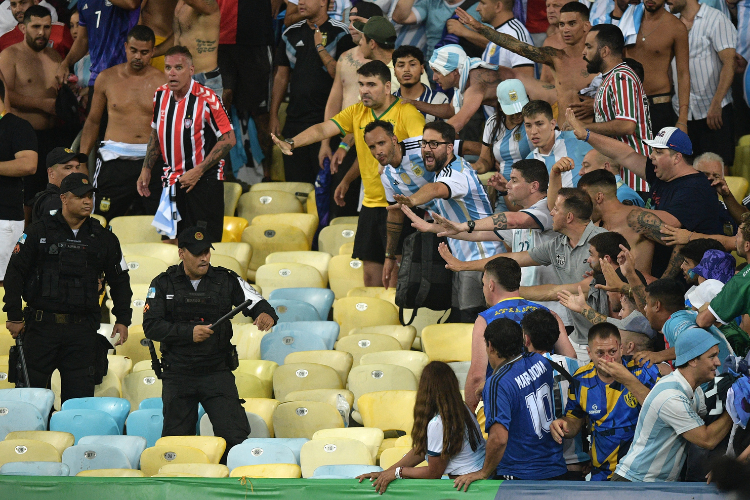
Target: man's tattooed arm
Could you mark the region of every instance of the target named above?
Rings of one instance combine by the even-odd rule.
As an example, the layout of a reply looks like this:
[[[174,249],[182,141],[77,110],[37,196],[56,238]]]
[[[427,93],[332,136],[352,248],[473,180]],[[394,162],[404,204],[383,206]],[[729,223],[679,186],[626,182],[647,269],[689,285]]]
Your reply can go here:
[[[152,129],[149,141],[147,146],[147,150],[142,168],[150,171],[156,164],[158,160],[162,157],[160,148],[160,144],[157,129]]]
[[[522,42],[511,36],[503,33],[499,33],[489,26],[483,25],[477,31],[490,41],[517,54],[536,62],[552,66],[554,63],[554,58],[559,56],[562,51],[552,47],[538,47]]]
[[[662,229],[664,225],[663,221],[656,215],[645,210],[638,209],[634,209],[627,215],[627,222],[630,228],[652,241],[661,244],[666,244],[663,240]]]
[[[210,152],[206,159],[197,166],[201,171],[203,173],[219,163],[231,150],[235,144],[235,135],[233,129],[221,136]]]
[[[494,230],[501,230],[508,229],[508,224],[507,217],[506,213],[502,212],[492,216],[492,220],[494,225]]]
[[[667,267],[661,277],[662,278],[676,278],[680,275],[681,271],[681,266],[684,260],[682,256],[679,252],[682,247],[680,246],[675,246],[672,251]]]
[[[582,308],[580,315],[581,314],[589,321],[593,324],[603,323],[607,321],[607,317],[591,308],[587,305]]]

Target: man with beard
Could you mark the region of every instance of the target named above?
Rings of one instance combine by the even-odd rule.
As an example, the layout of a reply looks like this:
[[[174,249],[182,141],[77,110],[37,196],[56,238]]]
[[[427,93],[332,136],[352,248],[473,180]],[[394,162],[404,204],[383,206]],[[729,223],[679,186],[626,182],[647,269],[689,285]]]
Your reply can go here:
[[[623,60],[624,38],[620,29],[616,26],[609,24],[601,24],[592,28],[586,36],[582,59],[587,62],[587,71],[591,74],[602,73],[602,81],[594,100],[595,122],[588,125],[589,130],[621,140],[641,154],[647,155],[651,152],[643,140],[650,140],[652,136],[646,95],[641,82],[637,75]],[[639,185],[639,179],[631,172],[624,169],[624,179],[627,185]]]
[[[14,44],[23,42],[24,38],[24,34],[20,27],[23,23],[23,19],[26,11],[29,7],[42,4],[37,0],[14,0],[10,2],[10,10],[18,25],[3,34],[0,38],[0,51]],[[67,26],[63,23],[57,22],[53,18],[51,27],[51,31],[49,39],[49,46],[57,51],[63,57],[65,57],[73,44],[73,39]],[[43,7],[48,8],[49,4],[44,3]]]
[[[80,148],[81,153],[88,155],[93,148],[99,134],[101,120],[106,107],[108,118],[104,140],[98,151],[96,167],[93,176],[93,184],[98,190],[95,200],[95,213],[102,215],[108,220],[125,214],[133,201],[141,201],[136,187],[151,130],[150,124],[153,110],[153,96],[159,86],[167,82],[164,73],[150,65],[155,43],[155,34],[148,26],[138,25],[129,32],[125,48],[127,62],[103,71],[97,79],[90,112],[83,129]],[[144,206],[131,212],[132,215],[153,215],[158,205],[160,170],[152,176],[151,197],[144,200]],[[160,163],[153,168],[160,169]]]

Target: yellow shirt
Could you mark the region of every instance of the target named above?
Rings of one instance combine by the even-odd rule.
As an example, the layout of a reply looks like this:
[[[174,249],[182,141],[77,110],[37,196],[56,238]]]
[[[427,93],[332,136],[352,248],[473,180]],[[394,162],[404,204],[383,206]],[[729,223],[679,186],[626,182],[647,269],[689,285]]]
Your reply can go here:
[[[355,139],[355,143],[364,193],[363,205],[367,207],[383,207],[388,206],[379,173],[379,164],[370,152],[364,140],[364,129],[366,125],[376,120],[386,121],[394,125],[394,132],[399,141],[412,137],[422,136],[425,121],[424,117],[413,105],[402,102],[399,98],[380,116],[376,116],[374,110],[364,106],[361,101],[346,108],[332,118],[333,122],[339,127],[342,135],[353,132]]]

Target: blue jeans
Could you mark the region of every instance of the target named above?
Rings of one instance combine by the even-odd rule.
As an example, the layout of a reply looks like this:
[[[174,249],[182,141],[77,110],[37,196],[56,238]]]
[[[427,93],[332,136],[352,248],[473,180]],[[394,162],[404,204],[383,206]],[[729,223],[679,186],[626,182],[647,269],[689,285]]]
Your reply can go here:
[[[195,81],[211,89],[221,98],[223,91],[223,82],[218,66],[215,70],[207,72],[195,74],[193,77]]]

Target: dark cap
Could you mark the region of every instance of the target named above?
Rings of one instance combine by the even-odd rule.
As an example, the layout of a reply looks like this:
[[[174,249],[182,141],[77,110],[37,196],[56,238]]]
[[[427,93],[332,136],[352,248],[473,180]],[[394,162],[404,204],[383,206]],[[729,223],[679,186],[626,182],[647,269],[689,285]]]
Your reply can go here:
[[[362,28],[361,30],[367,39],[374,40],[378,45],[394,47],[397,36],[393,24],[386,18],[382,16],[372,16]]]
[[[384,11],[375,3],[367,1],[361,1],[352,7],[352,9],[357,9],[357,12],[353,15],[367,19],[369,19],[374,16],[382,16]],[[365,23],[358,21],[353,21],[352,23],[355,29],[361,32]]]
[[[187,249],[192,255],[199,255],[209,248],[213,249],[212,244],[205,232],[205,228],[195,226],[191,226],[183,230],[178,237],[178,247]]]
[[[63,194],[67,192],[70,192],[77,196],[81,196],[91,191],[96,192],[97,190],[91,183],[87,175],[82,173],[72,173],[63,179],[60,186],[60,193]]]
[[[82,163],[86,164],[88,161],[88,157],[81,153],[76,153],[69,148],[57,147],[48,153],[46,160],[46,168],[50,168],[58,164],[63,164],[75,159]]]

